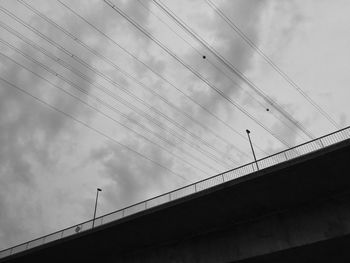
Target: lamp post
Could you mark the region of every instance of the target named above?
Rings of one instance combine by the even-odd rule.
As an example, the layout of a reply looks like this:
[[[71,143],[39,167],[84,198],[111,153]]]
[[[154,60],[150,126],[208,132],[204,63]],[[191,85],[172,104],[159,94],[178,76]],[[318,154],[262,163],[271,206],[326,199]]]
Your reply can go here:
[[[246,133],[247,133],[250,144],[254,158],[257,168],[258,171],[259,169],[259,168],[256,158],[253,146],[251,140],[250,136],[250,132],[247,128]]]
[[[94,214],[92,228],[94,228],[95,219],[96,215],[97,205],[99,192],[102,191],[100,188],[97,188],[97,191],[95,205]]]

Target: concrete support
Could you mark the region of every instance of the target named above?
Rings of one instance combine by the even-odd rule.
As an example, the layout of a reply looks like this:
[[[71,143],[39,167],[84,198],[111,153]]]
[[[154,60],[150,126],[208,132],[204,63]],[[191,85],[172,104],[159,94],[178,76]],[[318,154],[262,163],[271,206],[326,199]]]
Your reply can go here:
[[[287,211],[282,211],[249,221],[239,223],[235,223],[209,233],[170,243],[121,256],[115,258],[116,262],[124,262],[133,263],[140,262],[159,263],[169,262],[188,263],[199,262],[207,263],[232,262],[264,255],[279,251],[287,250],[292,248],[304,246],[325,240],[328,240],[350,234],[350,195],[344,195],[326,200],[320,200],[290,209]],[[335,262],[331,259],[324,259],[330,262]],[[302,258],[297,262],[304,262]]]

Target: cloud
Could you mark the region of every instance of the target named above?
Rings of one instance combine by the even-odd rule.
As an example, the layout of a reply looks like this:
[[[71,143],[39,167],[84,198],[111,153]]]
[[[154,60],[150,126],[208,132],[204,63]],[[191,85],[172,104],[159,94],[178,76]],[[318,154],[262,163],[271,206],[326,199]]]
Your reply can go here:
[[[46,167],[50,167],[55,166],[56,161],[53,157],[53,153],[51,147],[52,143],[58,140],[62,131],[67,132],[66,120],[56,113],[50,111],[37,104],[30,98],[1,83],[0,108],[1,113],[0,126],[0,142],[2,146],[0,150],[0,167],[2,167],[0,175],[0,191],[3,197],[7,197],[8,203],[1,203],[1,228],[2,234],[1,245],[10,244],[26,234],[21,230],[33,224],[33,219],[41,216],[36,209],[28,209],[37,207],[35,195],[37,188],[37,183],[38,177],[33,170],[33,162],[37,162]],[[25,82],[34,91],[39,84],[28,78]],[[14,76],[19,75],[19,69],[14,67],[10,69]],[[15,82],[16,78],[6,77],[11,82]],[[21,192],[29,195],[22,195]]]
[[[143,160],[127,151],[113,145],[107,145],[103,148],[99,148],[92,152],[91,159],[99,163],[100,169],[100,176],[107,178],[110,183],[104,186],[104,197],[115,210],[123,207],[157,195],[164,192],[166,190],[170,190],[172,185],[175,187],[180,181],[182,184],[182,178],[173,179],[175,175],[167,173],[163,169]],[[137,140],[133,140],[132,144],[134,148],[141,152],[146,151],[148,156],[153,160],[162,164],[167,167],[173,167],[173,160],[164,156],[156,149],[146,145],[141,145]]]
[[[99,139],[80,126],[76,126],[73,121],[41,105],[0,81],[0,247],[5,247],[39,236],[59,227],[90,219],[95,196],[95,187],[103,188],[99,205],[99,213],[112,211],[174,189],[205,176],[168,153],[138,137],[133,133],[96,113],[17,66],[1,56],[0,63],[0,76],[97,128],[109,136],[188,179],[187,181],[105,138]],[[234,151],[225,143],[184,115],[180,111],[184,112],[229,141],[233,141],[235,145],[248,146],[243,140],[232,138],[232,131],[228,131],[212,117],[156,76],[59,3],[49,4],[45,0],[33,3],[27,1],[96,51],[109,59],[165,98],[176,107],[170,106],[163,100],[155,97],[122,74],[107,62],[103,61],[21,5],[8,1],[6,6],[76,56],[72,58],[6,17],[5,22],[88,77],[95,84],[101,85],[161,123],[161,127],[153,125],[124,105],[98,91],[89,83],[1,29],[2,37],[22,51],[38,60],[86,90],[88,94],[96,95],[136,122],[131,122],[75,90],[62,80],[51,75],[41,68],[0,44],[0,50],[66,90],[95,105],[105,113],[161,145],[171,153],[184,158],[193,164],[197,163],[186,154],[185,150],[203,161],[200,168],[210,165],[222,170],[222,166],[209,157],[193,149],[190,144],[194,143],[213,155],[222,157],[214,148],[230,154]],[[93,24],[157,72],[163,75],[192,98],[234,126],[242,127],[247,123],[244,117],[239,117],[234,109],[201,81],[162,51],[149,39],[143,35],[102,1],[65,1],[64,3]],[[228,79],[208,63],[209,58],[217,66],[231,75],[215,58],[196,42],[186,37],[201,53],[195,52],[165,27],[136,1],[115,1],[119,7],[158,38],[225,93],[256,114],[257,106]],[[177,5],[174,11],[217,49],[228,60],[242,72],[249,75],[256,68],[255,53],[232,30],[201,1],[168,1],[168,5]],[[271,1],[220,1],[220,8],[226,12],[258,46],[264,40],[262,32],[264,12],[271,9]],[[139,100],[127,95],[104,78],[78,63],[77,57],[118,83],[127,91],[137,95]],[[283,125],[269,122],[273,130],[277,130],[292,143],[295,138]],[[153,135],[137,125],[137,120],[158,135]],[[150,1],[143,1],[144,5],[160,15]],[[291,17],[289,28],[283,33],[290,36],[293,32]],[[147,107],[147,103],[162,113],[163,118]],[[173,137],[174,132],[181,135],[187,143]],[[276,149],[275,145],[264,139],[270,150]],[[168,139],[177,146],[165,143],[158,136]],[[181,125],[201,139],[196,139],[183,129]],[[287,101],[283,103],[286,108],[295,109]],[[247,88],[239,79],[233,77],[240,84]],[[286,1],[279,5],[290,6]],[[166,22],[174,25],[162,15]],[[289,38],[281,33],[281,38]],[[202,54],[208,58],[203,61]]]
[[[53,207],[43,207],[45,187],[53,190],[54,185],[46,185],[42,182],[51,182],[46,177],[57,176],[61,170],[62,153],[67,153],[72,149],[61,149],[69,143],[79,139],[79,133],[73,121],[41,104],[10,86],[1,81],[0,88],[0,142],[2,146],[0,150],[0,189],[1,197],[0,209],[1,213],[0,228],[0,247],[4,247],[28,240],[42,234],[46,233],[47,229],[52,229],[56,228],[48,222],[40,224],[41,220],[50,218]],[[72,98],[57,90],[48,83],[1,56],[1,77],[62,110],[79,118],[86,119],[92,118],[93,114]],[[6,7],[10,10],[16,10],[17,14],[22,13],[24,17],[29,17],[30,24],[38,27],[40,32],[59,42],[63,46],[79,55],[79,48],[70,40],[64,37],[50,26],[21,6],[7,2]],[[38,52],[9,34],[3,33],[7,36],[6,40],[12,43],[23,52],[62,74],[66,74],[67,79],[73,77],[72,73],[67,73],[58,68],[54,61]],[[60,86],[72,90],[66,83],[54,77],[43,69],[7,48],[1,51],[46,78]],[[91,32],[82,28],[77,28],[75,21],[70,17],[61,14],[57,19],[63,21],[67,30],[75,33],[78,38],[84,39],[90,37]],[[30,37],[35,39],[37,44],[61,56],[58,50],[51,47],[42,39],[34,35]],[[89,92],[91,87],[84,81],[75,77],[77,85],[82,86]],[[92,54],[85,54],[84,59],[89,65],[95,60]],[[93,48],[97,50],[103,50],[104,44],[94,42]],[[79,70],[94,78],[89,71],[78,65]],[[96,17],[94,6],[90,5],[89,13]],[[61,206],[72,198],[69,194],[59,205]],[[48,8],[46,2],[41,8]],[[7,21],[12,27],[16,28],[11,22]]]
[[[212,32],[210,37],[214,43],[213,48],[227,60],[231,62],[234,66],[244,74],[249,71],[252,65],[252,59],[255,53],[218,15],[215,12],[198,31],[199,35],[205,36],[207,31]],[[191,58],[191,62],[200,65],[199,70],[220,90],[229,97],[234,96],[234,100],[238,101],[241,92],[236,84],[242,84],[240,79],[231,72],[225,68],[219,60],[206,49],[202,46],[200,46],[201,53],[206,56],[206,61],[196,53],[188,54]],[[243,30],[254,41],[259,44],[259,31],[260,25],[259,21],[262,11],[266,4],[266,1],[226,1],[217,6],[222,10],[234,21],[238,21],[239,25],[243,25]],[[207,88],[205,84],[201,83],[198,87],[192,90],[193,97],[198,98],[202,103],[215,112],[218,106],[220,108],[227,103],[223,98],[214,91]],[[233,79],[234,83],[221,72],[224,72]],[[213,67],[208,61],[209,59],[217,68]],[[232,106],[226,108],[232,112]],[[197,20],[202,20],[202,17],[198,16]]]

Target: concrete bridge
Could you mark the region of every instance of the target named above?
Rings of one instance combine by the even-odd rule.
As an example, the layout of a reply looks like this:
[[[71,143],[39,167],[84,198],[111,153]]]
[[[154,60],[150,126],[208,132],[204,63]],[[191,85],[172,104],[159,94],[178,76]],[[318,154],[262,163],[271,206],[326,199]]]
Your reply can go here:
[[[350,158],[350,130],[345,128],[342,132],[342,139],[338,139],[331,143],[320,138],[312,143],[315,148],[307,154],[302,154],[307,144],[295,149],[293,158],[293,151],[280,153],[274,160],[279,160],[280,156],[285,156],[285,160],[268,167],[260,159],[258,167],[267,167],[232,180],[225,180],[226,174],[220,175],[223,181],[208,188],[198,190],[199,184],[191,186],[196,192],[152,207],[151,200],[139,204],[145,205],[143,210],[88,230],[57,239],[31,248],[27,248],[2,258],[1,262],[150,262],[154,263],[175,262],[285,262],[350,262],[350,174],[349,170]]]

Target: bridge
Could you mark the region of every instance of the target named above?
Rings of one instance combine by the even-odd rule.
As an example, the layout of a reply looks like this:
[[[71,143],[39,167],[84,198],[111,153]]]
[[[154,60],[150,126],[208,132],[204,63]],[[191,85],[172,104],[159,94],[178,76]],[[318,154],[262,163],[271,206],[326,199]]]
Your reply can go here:
[[[108,260],[120,262],[269,262],[350,262],[350,253],[348,247],[350,240],[350,179],[348,165],[350,158],[350,127],[349,127],[281,152],[212,177],[97,218],[94,222],[88,221],[5,250],[0,251],[0,262],[101,262]]]

